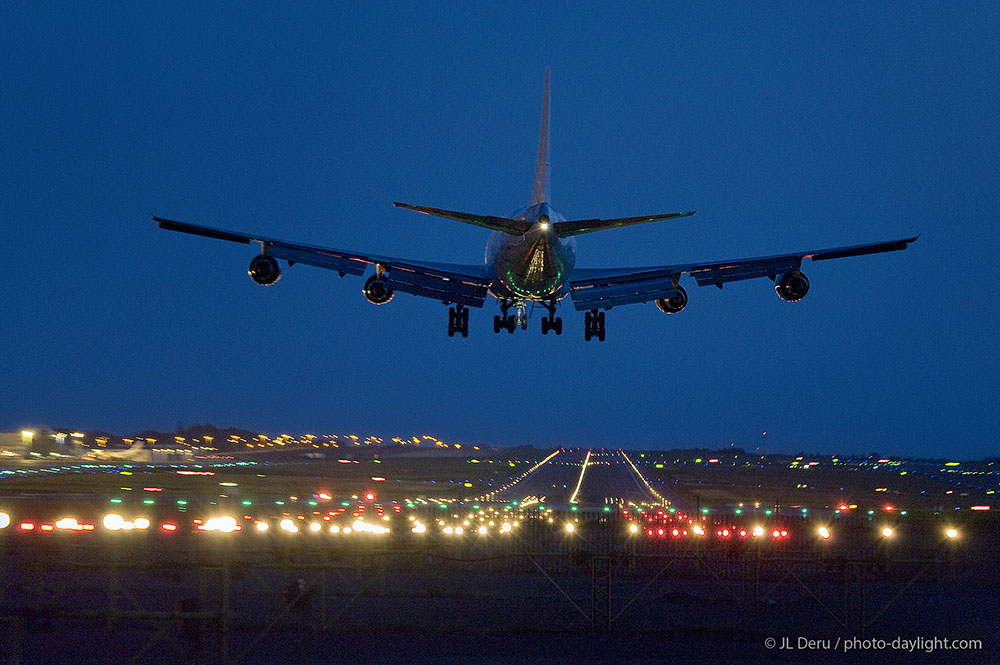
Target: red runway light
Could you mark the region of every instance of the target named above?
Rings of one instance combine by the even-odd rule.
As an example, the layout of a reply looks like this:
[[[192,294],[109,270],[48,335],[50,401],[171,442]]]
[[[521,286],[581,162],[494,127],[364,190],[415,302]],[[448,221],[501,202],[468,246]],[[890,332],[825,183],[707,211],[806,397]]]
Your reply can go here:
[[[173,532],[177,530],[177,525],[172,523],[164,523],[161,527],[163,531],[169,532]]]
[[[34,530],[35,524],[31,522],[22,522],[19,526],[20,529],[24,531],[29,531]]]
[[[42,524],[40,527],[42,531],[44,531],[49,532],[54,530],[54,525],[50,524]]]

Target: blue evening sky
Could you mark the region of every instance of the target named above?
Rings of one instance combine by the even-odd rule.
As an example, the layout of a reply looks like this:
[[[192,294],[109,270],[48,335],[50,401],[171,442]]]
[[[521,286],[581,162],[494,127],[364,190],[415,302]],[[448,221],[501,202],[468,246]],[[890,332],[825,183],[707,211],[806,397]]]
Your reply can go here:
[[[101,4],[99,9],[7,3],[0,11],[0,125],[4,283],[0,327],[0,430],[56,423],[121,432],[203,421],[273,433],[427,434],[467,443],[648,447],[756,445],[766,429],[769,449],[978,457],[998,452],[997,282],[1000,133],[1000,6],[996,2],[924,3],[627,3],[367,3]],[[441,262],[480,263],[487,231],[391,207],[395,200],[502,216],[528,203],[545,67],[552,68],[552,204],[570,219],[698,210],[692,218],[579,237],[578,266],[651,265],[807,250],[923,234],[906,252],[804,264],[813,289],[801,304],[782,303],[765,278],[705,289],[688,280],[689,307],[676,317],[639,304],[610,310],[606,343],[583,341],[583,315],[563,302],[564,334],[541,336],[537,311],[527,333],[493,334],[494,301],[471,313],[469,339],[447,338],[445,306],[401,293],[388,306],[372,307],[361,295],[362,280],[295,265],[274,288],[260,289],[245,275],[252,248],[159,230],[148,214],[329,246]]]

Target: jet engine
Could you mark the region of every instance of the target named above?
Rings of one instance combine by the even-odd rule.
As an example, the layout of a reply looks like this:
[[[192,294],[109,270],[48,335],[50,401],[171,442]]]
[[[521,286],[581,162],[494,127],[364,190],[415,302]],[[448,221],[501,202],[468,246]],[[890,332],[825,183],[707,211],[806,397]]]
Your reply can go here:
[[[382,305],[388,303],[394,296],[394,292],[386,279],[373,274],[365,283],[363,290],[363,294],[370,303],[377,305]]]
[[[249,266],[248,273],[253,280],[258,284],[264,286],[270,286],[279,280],[281,276],[281,272],[277,260],[270,256],[262,255],[255,256]]]
[[[781,299],[787,302],[796,302],[801,300],[807,293],[809,289],[809,280],[803,273],[796,271],[780,275],[775,281],[775,292]]]
[[[682,311],[686,306],[688,301],[688,297],[684,288],[678,285],[672,293],[668,294],[665,298],[656,300],[655,303],[659,310],[668,314],[673,314]]]

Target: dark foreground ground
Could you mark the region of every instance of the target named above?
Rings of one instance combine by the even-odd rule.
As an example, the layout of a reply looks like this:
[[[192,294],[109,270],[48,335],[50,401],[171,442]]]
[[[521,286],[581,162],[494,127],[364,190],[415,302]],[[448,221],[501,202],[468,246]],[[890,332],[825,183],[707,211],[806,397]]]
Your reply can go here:
[[[709,467],[643,465],[657,489],[704,509],[705,538],[669,536],[673,528],[692,528],[677,516],[638,518],[633,505],[649,497],[616,458],[587,471],[575,506],[566,503],[580,476],[582,452],[565,453],[517,487],[517,497],[547,495],[554,508],[481,505],[498,510],[495,522],[521,520],[511,533],[444,535],[438,517],[457,526],[483,495],[507,486],[537,464],[538,459],[429,458],[226,461],[202,465],[90,465],[43,473],[41,464],[5,478],[0,504],[14,520],[0,537],[0,665],[11,663],[464,663],[999,663],[997,632],[1000,627],[1000,532],[995,513],[939,505],[947,496],[970,505],[989,502],[952,482],[898,471],[791,470],[770,466],[753,471]],[[332,508],[348,506],[331,524],[349,525],[361,503],[393,518],[391,535],[311,533],[304,526]],[[151,518],[147,532],[106,532],[99,524],[107,510]],[[245,530],[231,534],[197,532],[192,519],[226,513],[238,515]],[[99,525],[87,534],[39,530],[65,513]],[[303,517],[299,534],[281,532],[278,519]],[[430,526],[422,536],[410,532],[411,515]],[[846,512],[829,508],[843,499],[859,504]],[[765,530],[761,538],[735,536],[759,525]],[[788,538],[769,539],[772,528],[789,529]],[[267,534],[254,531],[258,518],[272,525]],[[820,525],[833,529],[831,540],[817,538]],[[958,527],[961,537],[948,540],[944,528]],[[32,532],[19,529],[22,519],[38,523]],[[169,534],[159,526],[166,521],[179,527]],[[896,531],[890,539],[880,534],[887,524]],[[812,503],[797,498],[816,491]],[[358,498],[372,489],[377,499]],[[728,526],[726,539],[713,535]]]
[[[600,523],[581,523],[591,539],[570,543],[533,528],[507,540],[317,540],[200,534],[169,540],[147,535],[129,542],[9,539],[3,544],[2,663],[528,663],[799,662],[996,663],[1000,584],[992,557],[974,549],[939,556],[932,551],[909,551],[904,558],[870,551],[829,556],[807,549],[722,549],[623,543],[599,538]],[[933,638],[980,640],[980,646],[950,650]],[[912,650],[892,647],[895,639],[925,640]],[[784,637],[791,649],[778,649]]]

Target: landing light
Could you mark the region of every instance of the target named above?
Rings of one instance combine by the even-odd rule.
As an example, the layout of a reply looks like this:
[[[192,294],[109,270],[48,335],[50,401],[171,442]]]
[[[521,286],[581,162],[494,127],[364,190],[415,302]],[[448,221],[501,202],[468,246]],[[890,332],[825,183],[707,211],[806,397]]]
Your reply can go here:
[[[818,535],[823,539],[826,540],[830,539],[832,535],[830,530],[826,526],[820,527],[817,531]]]
[[[952,528],[948,528],[945,532],[946,536],[950,539],[956,539],[959,535],[958,529]]]
[[[892,537],[894,532],[892,528],[887,526],[882,529],[881,532],[883,536],[883,537],[888,538]]]

